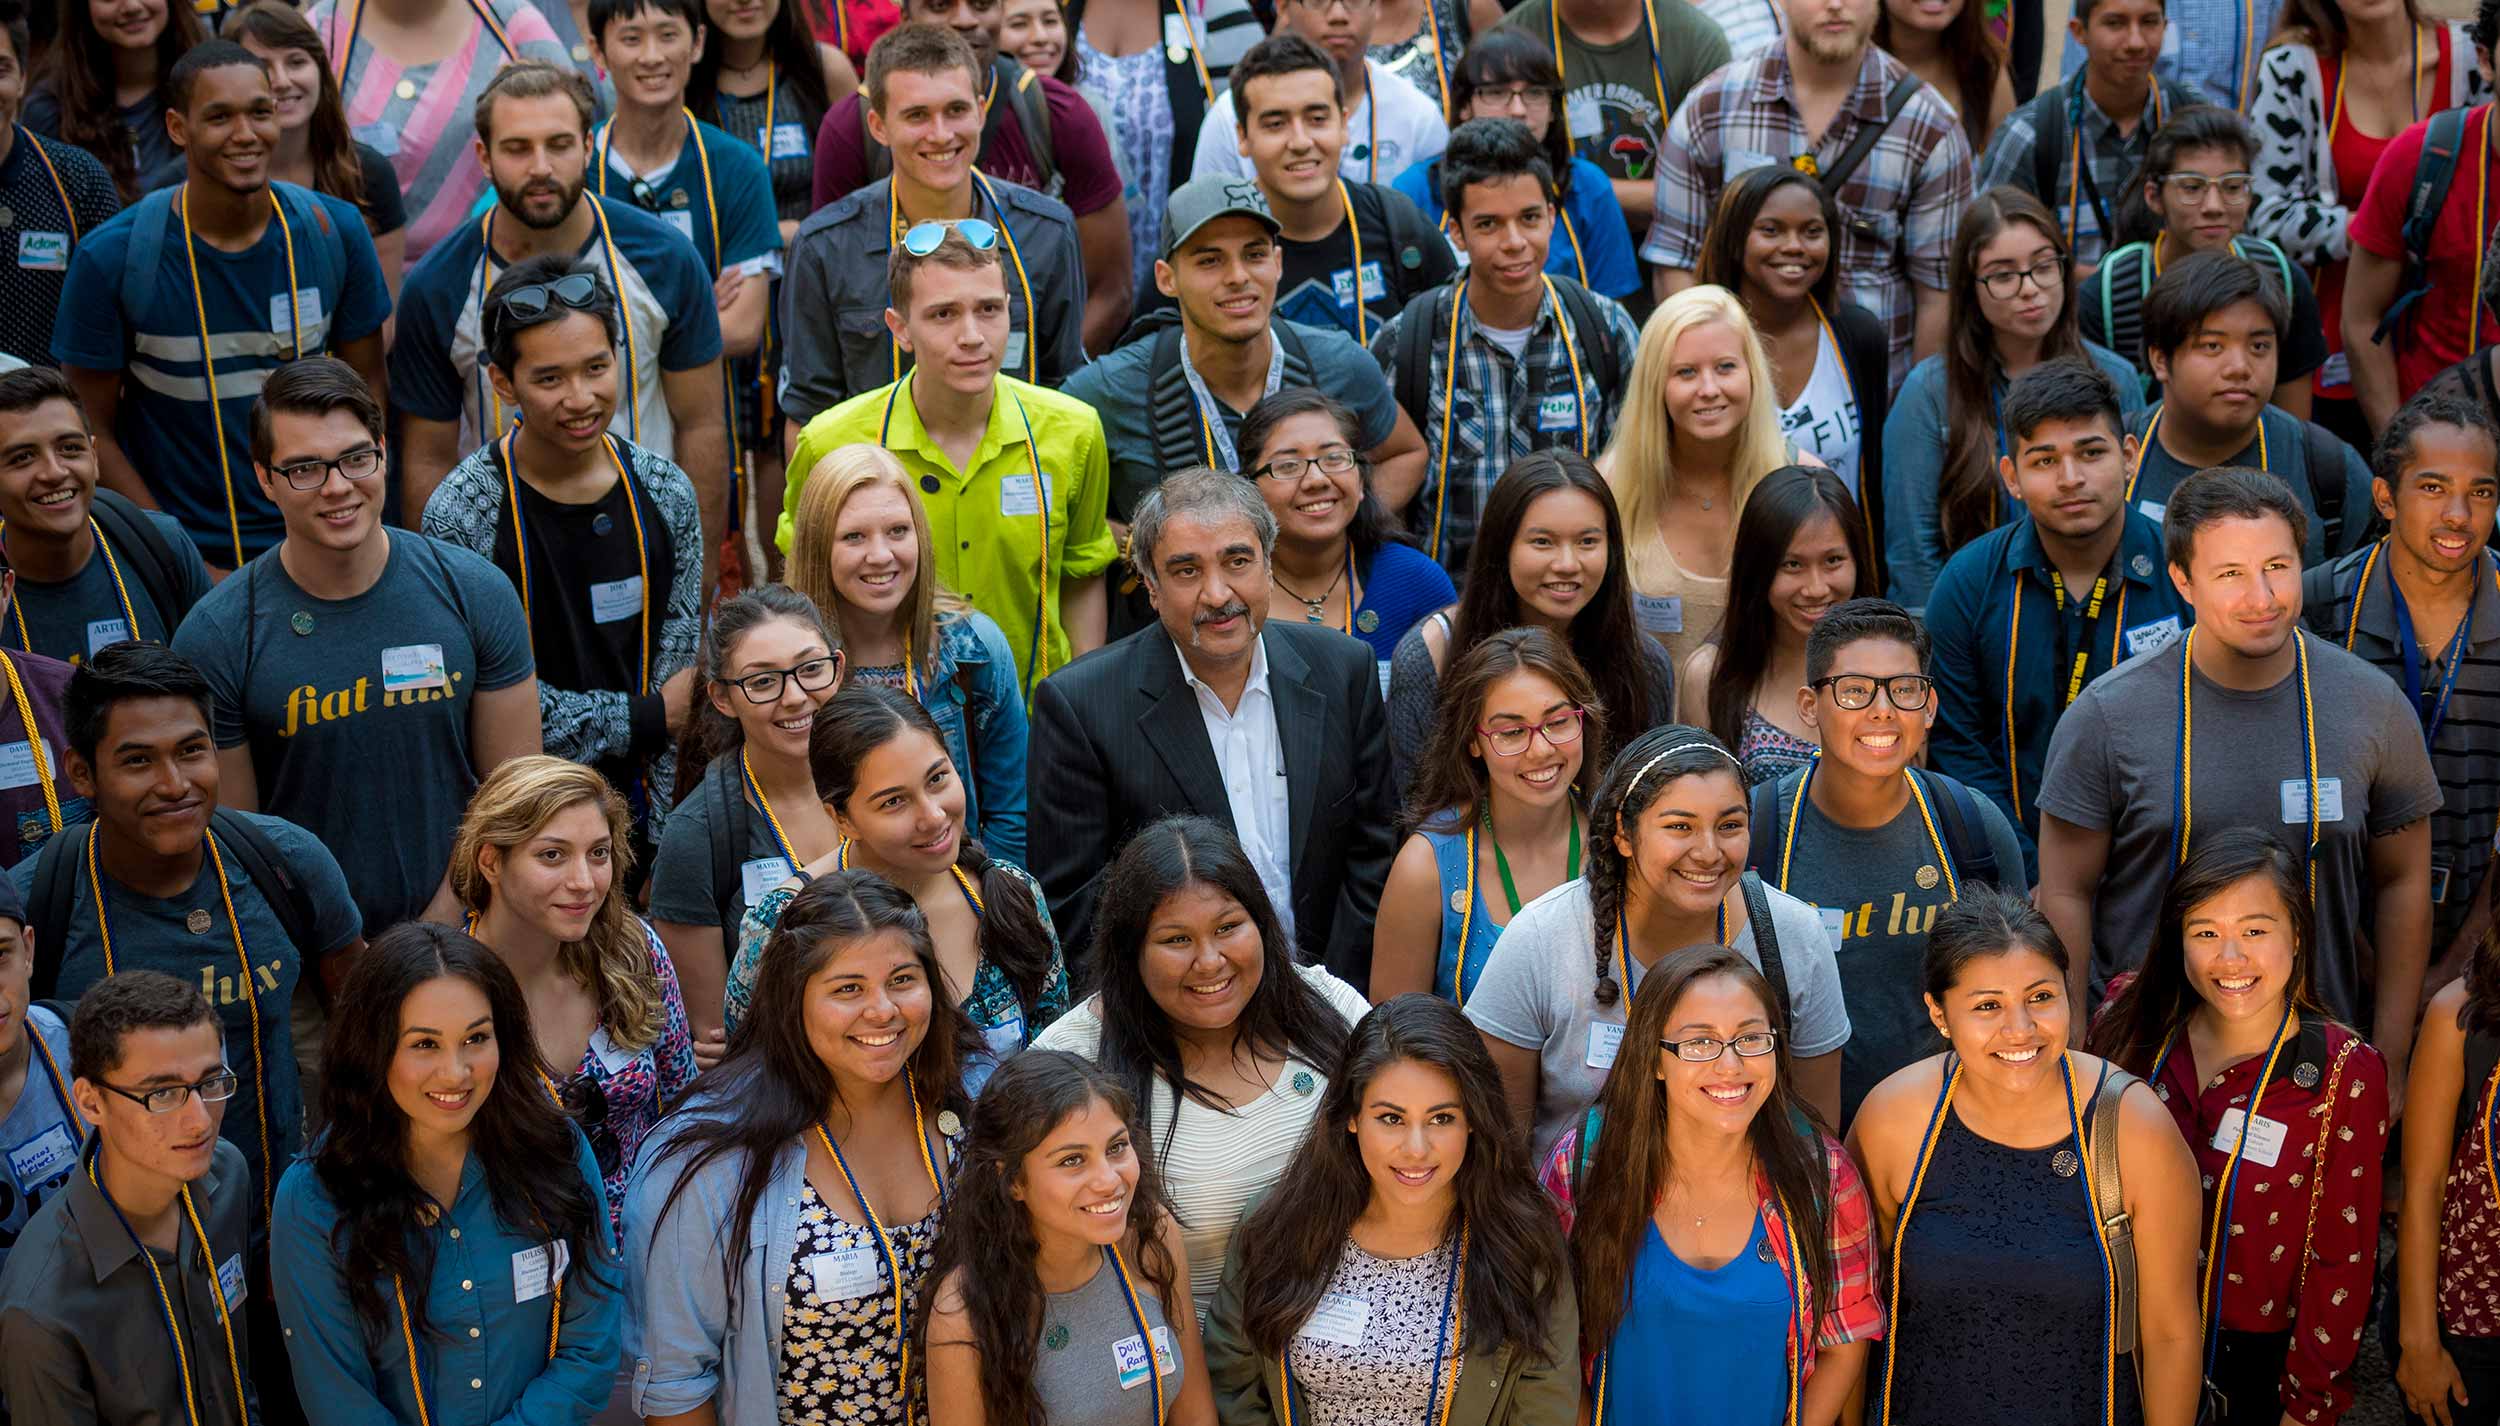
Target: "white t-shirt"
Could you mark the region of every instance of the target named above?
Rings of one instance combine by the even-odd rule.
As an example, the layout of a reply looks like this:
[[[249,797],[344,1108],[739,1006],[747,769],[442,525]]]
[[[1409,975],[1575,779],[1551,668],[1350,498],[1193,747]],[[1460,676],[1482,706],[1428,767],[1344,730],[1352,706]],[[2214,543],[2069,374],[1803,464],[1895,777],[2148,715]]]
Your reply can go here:
[[[1448,127],[1436,102],[1422,94],[1410,81],[1367,59],[1369,93],[1357,101],[1347,120],[1345,144],[1340,157],[1340,175],[1350,181],[1389,185],[1409,167],[1439,157],[1447,147]],[[1209,104],[1198,139],[1191,177],[1219,176],[1255,179],[1253,162],[1239,151],[1233,99],[1226,91]]]
[[[1721,27],[1727,41],[1731,60],[1742,59],[1783,38],[1785,30],[1785,19],[1778,0],[1692,0],[1696,8]]]
[[[1855,494],[1859,486],[1859,450],[1862,443],[1862,418],[1829,327],[1820,330],[1814,369],[1798,400],[1781,411],[1782,432],[1796,448],[1815,452]]]

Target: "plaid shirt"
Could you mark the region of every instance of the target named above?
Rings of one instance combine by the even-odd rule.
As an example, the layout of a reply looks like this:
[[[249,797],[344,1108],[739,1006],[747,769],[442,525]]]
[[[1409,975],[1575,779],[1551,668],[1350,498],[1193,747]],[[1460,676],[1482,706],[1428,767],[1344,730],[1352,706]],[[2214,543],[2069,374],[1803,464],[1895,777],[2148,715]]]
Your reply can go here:
[[[2149,147],[2150,138],[2167,115],[2201,99],[2175,83],[2159,80],[2150,88],[2140,121],[2131,135],[2121,135],[2116,122],[2084,92],[2083,72],[2078,69],[2064,84],[2013,110],[1994,132],[1980,161],[1976,185],[1979,192],[2007,183],[2037,196],[2063,223],[2073,265],[2080,271],[2095,266],[2112,246],[2117,214]],[[2038,192],[2036,146],[2044,105],[2066,105],[2067,143],[2055,162],[2053,192]],[[2082,165],[2088,180],[2078,194],[2075,155],[2079,131]]]
[[[1793,93],[1786,46],[1779,44],[1728,64],[1688,95],[1670,124],[1655,184],[1654,217],[1640,256],[1661,267],[1695,269],[1710,216],[1728,176],[1767,164],[1794,163],[1807,156],[1821,169],[1835,164],[1863,125],[1883,126],[1884,97],[1907,70],[1872,44],[1866,49],[1854,91],[1817,142],[1810,139]],[[1840,242],[1841,300],[1858,304],[1884,321],[1890,339],[1889,390],[1897,391],[1910,366],[1916,314],[1911,283],[1939,292],[1948,289],[1952,237],[1973,194],[1971,154],[1958,117],[1931,88],[1919,87],[1836,195],[1844,219]]]
[[[2201,102],[2245,112],[2254,96],[2259,59],[2283,6],[2283,0],[2166,0],[2167,30],[2154,70],[2161,79],[2193,89]],[[2084,46],[2068,43],[2063,51],[2061,78],[2075,74],[2083,64]]]
[[[1799,1383],[1811,1377],[1817,1349],[1882,1338],[1885,1312],[1877,1293],[1877,1251],[1866,1189],[1858,1168],[1838,1141],[1821,1137],[1831,1177],[1832,1209],[1828,1232],[1836,1279],[1831,1285],[1830,1304],[1799,1363]],[[1575,1127],[1560,1138],[1546,1157],[1538,1178],[1554,1202],[1566,1235],[1575,1223],[1574,1166],[1580,1152],[1581,1127]],[[1793,1272],[1780,1205],[1768,1181],[1757,1172],[1756,1187],[1768,1245],[1784,1279]],[[1799,1346],[1792,1321],[1788,1350],[1795,1353]]]
[[[1370,346],[1396,392],[1402,379],[1397,365],[1404,319],[1429,315],[1435,325],[1426,369],[1420,375],[1426,399],[1414,412],[1426,443],[1426,481],[1417,498],[1431,518],[1416,529],[1440,564],[1455,575],[1463,571],[1484,497],[1511,462],[1534,450],[1567,445],[1593,457],[1605,448],[1623,393],[1605,389],[1593,334],[1575,334],[1577,362],[1552,292],[1542,299],[1519,360],[1485,334],[1470,303],[1459,302],[1456,382],[1446,383],[1450,348],[1448,325],[1454,286],[1444,286],[1376,331]],[[1589,301],[1604,317],[1620,371],[1628,372],[1640,336],[1621,304],[1591,291]],[[1452,394],[1447,446],[1443,446],[1445,384]]]

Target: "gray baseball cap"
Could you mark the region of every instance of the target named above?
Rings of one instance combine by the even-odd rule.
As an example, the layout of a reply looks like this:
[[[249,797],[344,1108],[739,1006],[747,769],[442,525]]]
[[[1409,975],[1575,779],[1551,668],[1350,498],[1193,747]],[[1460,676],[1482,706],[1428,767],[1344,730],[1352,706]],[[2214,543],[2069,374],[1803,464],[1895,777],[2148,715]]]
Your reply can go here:
[[[1260,188],[1254,181],[1239,177],[1207,176],[1193,179],[1172,192],[1167,201],[1163,256],[1169,258],[1191,235],[1210,222],[1229,216],[1245,216],[1260,222],[1274,235],[1281,231]]]

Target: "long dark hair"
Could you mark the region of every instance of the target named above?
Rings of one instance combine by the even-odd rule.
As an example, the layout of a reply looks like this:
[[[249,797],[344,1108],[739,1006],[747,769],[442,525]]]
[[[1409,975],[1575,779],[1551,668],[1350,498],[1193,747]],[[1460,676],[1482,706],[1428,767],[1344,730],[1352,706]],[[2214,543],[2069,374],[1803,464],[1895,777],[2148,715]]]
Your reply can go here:
[[[1122,848],[1105,871],[1097,905],[1091,963],[1095,967],[1102,1034],[1097,1061],[1125,1085],[1140,1106],[1152,1106],[1152,1086],[1158,1080],[1174,1092],[1220,1110],[1228,1107],[1215,1093],[1187,1076],[1168,1017],[1147,991],[1139,967],[1156,913],[1166,899],[1194,885],[1229,896],[1243,907],[1262,941],[1261,979],[1236,1023],[1237,1052],[1267,1058],[1293,1057],[1312,1065],[1333,1065],[1343,1052],[1347,1030],[1337,1009],[1297,972],[1293,947],[1254,868],[1229,829],[1203,817],[1169,816],[1145,826]]]
[[[1829,1162],[1815,1114],[1797,1091],[1786,1018],[1766,979],[1741,953],[1716,945],[1695,945],[1662,957],[1644,976],[1626,1017],[1623,1054],[1598,1097],[1602,1126],[1593,1152],[1581,1146],[1586,1169],[1576,1176],[1576,1219],[1570,1242],[1584,1353],[1605,1349],[1623,1318],[1634,1261],[1672,1172],[1667,1100],[1659,1088],[1657,1046],[1679,1001],[1694,983],[1716,975],[1731,978],[1758,1001],[1776,1036],[1773,1085],[1745,1131],[1761,1173],[1788,1217],[1800,1259],[1794,1267],[1810,1288],[1813,1319],[1819,1321],[1834,1299],[1835,1269],[1828,1226],[1833,1210]]]
[[[732,1033],[723,1062],[700,1078],[695,1090],[698,1106],[655,1154],[652,1171],[672,1158],[681,1160],[678,1175],[654,1222],[664,1222],[692,1180],[714,1161],[734,1155],[744,1163],[734,1210],[720,1225],[725,1284],[734,1301],[739,1289],[753,1215],[783,1149],[821,1123],[839,1087],[809,1040],[806,987],[843,949],[890,931],[905,937],[931,990],[931,1015],[923,1038],[907,1066],[923,1107],[966,1115],[972,1106],[962,1087],[963,1052],[979,1033],[950,995],[922,913],[910,897],[873,873],[853,870],[817,877],[793,896],[763,949],[750,1012]]]
[[[751,630],[778,619],[791,621],[816,634],[835,657],[842,657],[839,644],[812,599],[785,584],[765,584],[748,589],[717,604],[702,631],[695,663],[700,686],[679,747],[675,791],[679,804],[698,789],[710,761],[742,748],[744,732],[735,718],[720,713],[704,694],[719,687],[733,700],[745,697],[729,681],[727,671],[741,641]]]
[[[1013,987],[1027,1025],[1038,1029],[1043,1023],[1038,1006],[1051,981],[1054,943],[1030,884],[985,852],[967,825],[960,836],[956,865],[979,884],[982,906],[977,933],[981,957],[997,964]],[[934,720],[915,698],[890,688],[864,683],[842,688],[818,713],[811,733],[809,761],[818,796],[829,807],[846,812],[857,789],[858,770],[868,755],[909,730],[925,734],[943,753],[948,747]]]
[[[1134,1100],[1116,1078],[1077,1054],[1032,1048],[1009,1058],[988,1082],[974,1110],[914,1326],[917,1347],[926,1355],[928,1327],[941,1292],[952,1290],[962,1299],[982,1364],[981,1379],[986,1419],[997,1426],[1049,1426],[1033,1377],[1046,1302],[1035,1264],[1039,1247],[1026,1206],[1015,1197],[1026,1156],[1070,1118],[1100,1100],[1125,1124],[1140,1171],[1126,1211],[1127,1246],[1169,1317],[1193,1309],[1162,1233],[1169,1212],[1156,1163]]]
[[[2324,1014],[2310,989],[2314,947],[2314,916],[2308,900],[2305,870],[2293,854],[2268,832],[2253,827],[2231,827],[2197,838],[2162,895],[2154,940],[2135,977],[2115,996],[2098,1018],[2088,1039],[2092,1050],[2140,1076],[2149,1076],[2164,1043],[2184,1027],[2200,1001],[2186,970],[2185,923],[2195,910],[2244,880],[2268,881],[2282,904],[2293,951],[2286,995],[2295,1011],[2312,1019]]]
[[[822,115],[830,106],[817,45],[800,12],[800,0],[772,0],[777,10],[764,35],[765,52],[773,62],[779,84],[795,88],[807,107],[805,112]],[[710,26],[710,38],[690,69],[684,103],[697,117],[711,122],[717,118],[723,41],[718,25],[710,23],[710,0],[703,0],[703,21]],[[1068,49],[1074,53],[1073,38]]]
[[[2088,357],[2080,335],[2075,277],[2063,231],[2036,197],[2008,184],[1981,193],[1965,213],[1956,232],[1950,260],[1949,333],[1943,354],[1948,398],[1946,455],[1940,479],[1938,522],[1943,548],[1947,554],[1996,527],[2002,490],[1998,475],[1994,391],[2008,379],[1980,300],[1977,254],[2010,226],[2029,226],[2056,250],[2061,264],[2062,301],[2058,317],[2041,341],[2040,358]]]
[[[1647,727],[1673,710],[1653,707],[1646,670],[1636,639],[1643,638],[1634,616],[1628,566],[1630,552],[1616,500],[1594,464],[1574,451],[1558,448],[1529,453],[1506,469],[1488,493],[1468,559],[1444,664],[1449,667],[1481,638],[1528,622],[1509,570],[1511,549],[1533,501],[1557,490],[1576,490],[1596,502],[1602,512],[1608,544],[1605,569],[1596,593],[1570,624],[1568,641],[1608,713],[1610,736],[1618,739]],[[1602,764],[1612,753],[1607,743],[1592,744],[1589,762]]]
[[[1362,1116],[1371,1085],[1382,1071],[1402,1061],[1439,1069],[1455,1083],[1468,1132],[1464,1157],[1453,1180],[1457,1215],[1446,1232],[1467,1231],[1464,1347],[1471,1356],[1515,1344],[1533,1360],[1542,1359],[1548,1305],[1559,1283],[1563,1245],[1550,1204],[1534,1185],[1533,1168],[1513,1120],[1495,1067],[1476,1030],[1455,1005],[1419,991],[1400,995],[1376,1007],[1355,1026],[1303,1141],[1278,1182],[1238,1230],[1243,1241],[1258,1245],[1257,1267],[1241,1283],[1244,1334],[1262,1356],[1279,1357],[1319,1304],[1352,1229],[1375,1190],[1351,1125]]]
[[[365,191],[361,159],[354,145],[341,90],[321,33],[293,6],[277,0],[257,0],[231,17],[224,37],[239,41],[247,39],[271,49],[295,49],[309,57],[319,74],[318,92],[307,126],[308,155],[314,172],[316,190],[355,204],[372,226],[379,203]]]
[[[1955,75],[1962,97],[1960,120],[1974,155],[1985,150],[1991,137],[1990,113],[1998,76],[2004,72],[2008,61],[2006,48],[1989,27],[1982,4],[1968,0],[1940,37],[1939,45]],[[1892,53],[1892,21],[1888,7],[1878,3],[1873,44]]]
[[[91,153],[105,166],[126,205],[141,197],[134,144],[116,103],[117,79],[112,45],[97,31],[88,0],[65,0],[59,8],[60,28],[38,81],[50,89],[59,103],[59,138]],[[157,83],[155,97],[161,102],[169,100],[165,81],[177,59],[209,36],[187,0],[166,0],[166,24],[153,45]]]
[[[1605,713],[1585,670],[1564,643],[1543,627],[1520,627],[1489,635],[1451,663],[1440,681],[1436,716],[1410,789],[1405,821],[1410,830],[1427,825],[1438,831],[1460,832],[1490,794],[1490,780],[1482,758],[1470,752],[1488,693],[1495,684],[1514,673],[1527,672],[1545,677],[1584,713],[1581,746],[1588,751],[1603,746],[1606,728]],[[1581,776],[1574,784],[1573,800],[1585,810],[1585,788],[1594,782],[1596,759],[1584,751]]]
[[[1880,594],[1870,531],[1846,485],[1827,467],[1788,466],[1770,473],[1755,489],[1740,514],[1733,542],[1727,608],[1721,625],[1708,641],[1717,650],[1706,701],[1711,731],[1732,749],[1742,741],[1746,717],[1777,642],[1778,614],[1769,607],[1769,590],[1800,530],[1826,514],[1836,522],[1856,567],[1856,584],[1849,598]]]
[[[380,1297],[377,1284],[390,1276],[402,1283],[411,1322],[427,1320],[426,1296],[434,1255],[433,1236],[420,1230],[442,1206],[417,1184],[406,1166],[408,1118],[392,1096],[388,1077],[399,1046],[403,1003],[423,983],[446,978],[468,982],[487,1000],[501,1062],[469,1128],[469,1151],[480,1161],[498,1219],[512,1230],[565,1243],[574,1262],[597,1274],[608,1259],[606,1214],[578,1167],[577,1133],[562,1109],[533,1081],[547,1070],[518,983],[498,955],[462,932],[435,923],[407,921],[382,933],[355,959],[333,1008],[325,1042],[321,1102],[328,1129],[309,1153],[314,1173],[339,1210],[331,1241],[347,1294],[370,1343],[395,1333],[394,1304]]]
[[[2307,43],[2323,60],[2341,56],[2348,43],[2348,25],[2339,0],[2285,0],[2268,45],[2290,42]],[[2408,24],[2417,28],[2423,23],[2417,0],[2403,0],[2403,11]]]
[[[1704,729],[1672,723],[1654,728],[1633,739],[1610,763],[1592,804],[1584,872],[1591,900],[1596,972],[1595,999],[1600,1006],[1612,1006],[1621,996],[1610,954],[1614,927],[1625,912],[1629,863],[1614,843],[1618,834],[1636,842],[1640,820],[1674,780],[1687,776],[1727,772],[1743,787],[1741,766],[1725,744]]]
[[[1827,315],[1838,305],[1838,259],[1842,228],[1837,202],[1818,181],[1785,164],[1773,164],[1751,168],[1729,180],[1712,215],[1703,242],[1697,281],[1732,291],[1752,309],[1747,294],[1746,248],[1751,229],[1770,199],[1785,188],[1796,186],[1815,198],[1821,209],[1829,244],[1822,270],[1809,293]]]
[[[1551,170],[1558,203],[1570,193],[1574,152],[1563,103],[1563,78],[1552,51],[1531,33],[1519,28],[1504,26],[1479,32],[1467,42],[1455,68],[1451,86],[1451,110],[1454,123],[1465,116],[1478,90],[1489,86],[1515,84],[1545,89],[1552,95],[1552,114],[1542,145]]]
[[[1349,407],[1320,391],[1308,386],[1286,386],[1262,398],[1243,416],[1235,447],[1246,468],[1238,474],[1255,482],[1254,471],[1277,428],[1297,416],[1316,413],[1328,416],[1337,425],[1341,438],[1353,450],[1361,476],[1361,495],[1346,534],[1357,559],[1369,561],[1387,541],[1413,545],[1416,541],[1390,517],[1373,489],[1373,469],[1362,448],[1358,422]]]

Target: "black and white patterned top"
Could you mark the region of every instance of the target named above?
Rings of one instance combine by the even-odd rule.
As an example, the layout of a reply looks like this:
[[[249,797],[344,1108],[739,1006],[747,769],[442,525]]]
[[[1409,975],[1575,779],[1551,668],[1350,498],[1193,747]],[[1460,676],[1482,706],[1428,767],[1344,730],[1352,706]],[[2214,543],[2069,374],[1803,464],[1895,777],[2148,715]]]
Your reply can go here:
[[[811,1182],[805,1187],[783,1309],[779,1374],[781,1426],[818,1426],[822,1423],[858,1423],[862,1426],[906,1426],[906,1383],[899,1374],[901,1344],[895,1333],[894,1288],[870,1232],[831,1213]],[[936,1209],[913,1224],[888,1224],[888,1237],[903,1265],[905,1303],[917,1304],[932,1264],[939,1213]],[[911,1420],[925,1421],[925,1405]]]
[[[1434,1250],[1412,1258],[1392,1259],[1372,1255],[1349,1238],[1323,1294],[1321,1307],[1291,1343],[1290,1360],[1296,1382],[1304,1390],[1312,1426],[1369,1426],[1375,1422],[1425,1420],[1436,1399],[1434,1375],[1436,1344],[1442,1344],[1441,1382],[1450,1381],[1464,1361],[1455,1350],[1464,1342],[1443,1340],[1446,1323],[1445,1293],[1459,1241],[1454,1233]]]
[[[2257,200],[2248,223],[2248,232],[2275,241],[2293,260],[2309,267],[2349,256],[2349,222],[2360,195],[2340,193],[2327,132],[2333,98],[2318,53],[2307,44],[2287,40],[2263,52],[2248,117],[2260,143],[2252,165]],[[2447,22],[2442,46],[2449,55],[2447,92],[2432,95],[2430,111],[2476,103],[2489,96],[2464,21]]]

